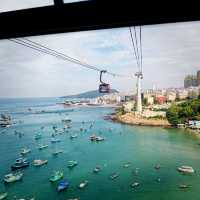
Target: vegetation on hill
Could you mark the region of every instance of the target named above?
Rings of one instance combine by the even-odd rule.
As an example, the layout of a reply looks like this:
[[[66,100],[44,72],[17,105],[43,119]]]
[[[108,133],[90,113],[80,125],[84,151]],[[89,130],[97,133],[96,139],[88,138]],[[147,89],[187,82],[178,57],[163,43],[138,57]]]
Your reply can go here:
[[[171,106],[167,111],[166,116],[168,120],[172,125],[176,125],[180,123],[183,123],[189,120],[190,119],[200,120],[200,99],[196,99],[192,100],[189,100],[185,102],[178,104],[178,105],[174,103]]]

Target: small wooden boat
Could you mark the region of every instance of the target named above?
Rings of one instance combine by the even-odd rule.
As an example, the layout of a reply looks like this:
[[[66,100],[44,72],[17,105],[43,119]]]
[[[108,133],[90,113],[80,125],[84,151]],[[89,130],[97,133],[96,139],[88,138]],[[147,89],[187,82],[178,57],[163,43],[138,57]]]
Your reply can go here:
[[[49,182],[55,182],[63,178],[64,174],[62,171],[55,171],[52,176],[51,176],[49,180],[51,181]]]
[[[54,152],[53,151],[52,155],[57,156],[59,154],[63,153],[63,150],[58,150]]]
[[[96,140],[97,142],[102,141],[106,140],[105,139],[105,138],[98,136],[97,135]]]
[[[47,146],[49,145],[39,145],[39,148],[37,149],[41,150],[49,147]]]
[[[67,199],[70,200],[81,200],[78,198],[69,198],[71,199]]]
[[[137,182],[135,182],[131,184],[131,187],[134,188],[139,186],[140,184]]]
[[[125,168],[126,168],[130,167],[131,163],[129,162],[127,163],[126,163],[122,166]]]
[[[178,167],[177,169],[179,172],[186,173],[194,173],[194,169],[190,166],[180,166],[182,167]]]
[[[57,138],[52,137],[51,139],[51,143],[56,143],[61,142],[61,140]]]
[[[11,183],[16,182],[22,180],[23,173],[19,172],[17,173],[11,173],[4,176],[4,182],[7,183]]]
[[[83,189],[84,188],[88,185],[88,181],[86,180],[82,182],[79,184],[79,189]]]
[[[68,188],[69,186],[69,181],[67,180],[63,180],[58,184],[57,191],[60,192]]]
[[[96,141],[96,135],[94,134],[90,136],[90,140],[92,141]]]
[[[159,164],[155,165],[154,169],[155,168],[157,170],[159,170],[161,166]]]
[[[72,135],[71,134],[70,139],[78,138],[77,137],[79,136],[76,134]]]
[[[100,173],[98,172],[102,169],[101,168],[100,166],[96,166],[93,171],[93,173]]]
[[[113,180],[119,177],[119,173],[114,173],[110,175],[110,179]]]
[[[184,184],[180,184],[179,187],[181,189],[186,189],[190,187],[189,185]]]
[[[48,163],[48,160],[40,160],[38,159],[33,161],[33,165],[37,167],[40,166],[44,165]]]
[[[72,161],[68,161],[68,166],[66,167],[71,168],[72,168],[78,165],[78,162],[74,160],[70,160]]]
[[[6,193],[1,193],[0,196],[0,200],[6,199],[8,195],[8,193],[4,192]]]
[[[21,155],[25,155],[31,152],[31,149],[27,148],[23,148],[21,152],[20,153]]]
[[[38,140],[42,138],[42,134],[39,133],[35,135],[35,140]]]

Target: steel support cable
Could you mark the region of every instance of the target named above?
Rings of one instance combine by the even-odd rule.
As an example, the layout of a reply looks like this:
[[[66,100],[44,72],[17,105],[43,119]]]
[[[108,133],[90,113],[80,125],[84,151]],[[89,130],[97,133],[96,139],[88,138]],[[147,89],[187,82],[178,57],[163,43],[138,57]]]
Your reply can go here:
[[[36,42],[34,42],[30,40],[25,38],[21,39],[17,38],[19,39],[8,39],[11,41],[22,45],[38,51],[44,53],[48,54],[49,55],[54,56],[61,59],[66,60],[90,69],[95,70],[100,72],[104,69],[101,69],[83,62],[82,62],[77,59],[71,57],[59,52],[49,48]],[[125,75],[114,73],[107,71],[107,74],[109,74],[113,76],[124,77],[131,78],[133,77]]]
[[[142,36],[141,25],[140,28],[140,66],[141,68],[140,69],[142,73],[143,62],[143,58],[142,49]]]
[[[135,57],[136,58],[136,62],[139,69],[139,62],[138,57],[136,51],[135,42],[134,41],[132,31],[130,26],[129,28],[130,34],[133,48]]]

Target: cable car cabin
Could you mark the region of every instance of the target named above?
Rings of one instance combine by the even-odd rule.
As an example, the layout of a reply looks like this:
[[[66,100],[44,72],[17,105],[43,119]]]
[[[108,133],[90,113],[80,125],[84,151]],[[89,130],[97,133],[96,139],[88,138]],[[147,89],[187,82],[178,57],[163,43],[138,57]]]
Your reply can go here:
[[[103,83],[99,85],[99,93],[110,93],[110,85],[105,83]]]
[[[109,93],[110,91],[110,85],[102,81],[102,74],[108,72],[105,70],[101,70],[100,73],[100,82],[99,89],[99,93]]]

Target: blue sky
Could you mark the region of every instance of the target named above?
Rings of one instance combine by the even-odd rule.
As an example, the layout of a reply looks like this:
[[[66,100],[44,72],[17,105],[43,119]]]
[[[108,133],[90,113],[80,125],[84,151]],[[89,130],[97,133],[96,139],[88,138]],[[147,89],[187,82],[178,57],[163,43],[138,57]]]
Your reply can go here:
[[[2,40],[0,43],[0,80],[1,78],[0,93],[0,97],[26,97],[49,96],[60,96],[82,92],[98,88],[99,80],[99,74],[95,71],[83,68],[78,65],[63,61],[56,58],[19,45],[7,40]],[[143,68],[144,78],[142,82],[143,88],[151,88],[155,85],[160,88],[173,87],[182,87],[184,76],[189,73],[196,73],[200,68],[200,58],[199,54],[200,50],[200,22],[181,23],[146,26],[142,27],[143,59]],[[118,73],[132,75],[133,79],[121,78],[117,78],[107,75],[104,76],[104,80],[110,83],[113,88],[122,91],[135,91],[136,80],[133,74],[138,70],[132,50],[131,42],[128,28],[120,28],[116,29],[110,29],[94,31],[77,32],[33,37],[28,38],[73,57],[93,65]]]

